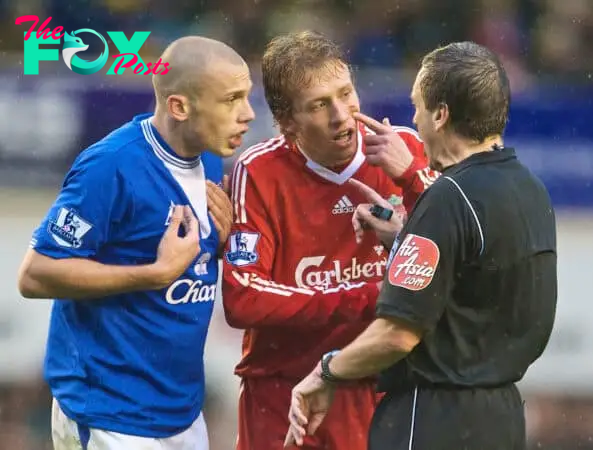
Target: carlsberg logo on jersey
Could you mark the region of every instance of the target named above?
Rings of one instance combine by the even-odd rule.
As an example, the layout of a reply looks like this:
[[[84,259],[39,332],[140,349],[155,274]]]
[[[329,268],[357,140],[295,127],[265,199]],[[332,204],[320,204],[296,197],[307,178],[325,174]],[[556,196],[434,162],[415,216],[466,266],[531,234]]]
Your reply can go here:
[[[350,263],[344,264],[337,260],[331,262],[332,269],[328,270],[315,270],[315,268],[319,268],[325,260],[326,256],[303,257],[296,267],[295,278],[297,285],[302,288],[321,287],[326,288],[337,285],[341,283],[356,281],[362,281],[365,279],[383,276],[385,267],[387,262],[386,258],[373,262],[360,263],[356,258],[351,259]]]
[[[191,303],[215,301],[216,289],[216,284],[204,284],[203,280],[180,279],[173,283],[168,289],[165,297],[167,302],[173,305]]]

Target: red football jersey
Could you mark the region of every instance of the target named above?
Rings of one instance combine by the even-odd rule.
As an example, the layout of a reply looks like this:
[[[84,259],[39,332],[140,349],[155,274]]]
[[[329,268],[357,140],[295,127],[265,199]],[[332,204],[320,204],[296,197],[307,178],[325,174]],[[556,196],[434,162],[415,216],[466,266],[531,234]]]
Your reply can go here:
[[[242,359],[236,369],[239,376],[278,376],[299,379],[308,374],[325,352],[344,347],[366,328],[375,316],[375,305],[378,294],[377,282],[383,280],[388,254],[372,232],[368,232],[360,244],[356,243],[352,222],[352,214],[358,204],[367,202],[357,188],[346,181],[352,177],[370,186],[384,197],[402,196],[408,209],[436,176],[428,169],[422,143],[413,130],[403,127],[394,127],[407,144],[415,157],[413,165],[402,178],[394,182],[382,170],[367,163],[362,136],[370,131],[360,126],[358,138],[359,145],[355,157],[339,174],[329,170],[311,160],[294,145],[281,136],[247,149],[237,160],[231,180],[232,198],[235,221],[225,250],[222,288],[225,313],[229,325],[245,330]]]

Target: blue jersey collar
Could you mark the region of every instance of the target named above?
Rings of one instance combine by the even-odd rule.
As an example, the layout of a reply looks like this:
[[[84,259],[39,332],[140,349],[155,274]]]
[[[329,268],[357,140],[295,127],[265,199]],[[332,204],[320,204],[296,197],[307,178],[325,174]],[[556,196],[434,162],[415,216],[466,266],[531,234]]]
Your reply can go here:
[[[191,169],[197,167],[200,163],[201,160],[199,156],[191,158],[183,158],[176,154],[173,150],[166,142],[154,126],[151,120],[153,116],[152,114],[145,114],[134,117],[134,120],[140,124],[144,137],[159,159],[174,166],[184,169]]]

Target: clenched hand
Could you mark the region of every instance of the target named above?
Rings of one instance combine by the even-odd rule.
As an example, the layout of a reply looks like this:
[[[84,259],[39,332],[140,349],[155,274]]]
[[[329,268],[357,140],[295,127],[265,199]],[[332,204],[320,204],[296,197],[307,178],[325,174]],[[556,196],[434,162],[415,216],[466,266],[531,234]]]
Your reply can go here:
[[[157,251],[157,259],[155,263],[159,279],[159,284],[163,287],[167,286],[179,277],[195,259],[200,252],[199,235],[199,224],[190,206],[175,205],[169,224],[159,244]],[[179,236],[182,224],[185,232],[185,236]]]

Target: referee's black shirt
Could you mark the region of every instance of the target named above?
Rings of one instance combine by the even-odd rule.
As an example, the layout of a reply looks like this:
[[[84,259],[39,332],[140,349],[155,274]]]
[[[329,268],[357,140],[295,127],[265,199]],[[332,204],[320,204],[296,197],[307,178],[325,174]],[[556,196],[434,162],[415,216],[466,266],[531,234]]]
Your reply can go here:
[[[443,171],[441,177],[421,196],[392,249],[385,282],[377,304],[377,315],[403,319],[423,329],[425,333],[421,342],[407,357],[381,375],[380,389],[388,391],[400,385],[438,385],[474,387],[500,386],[520,380],[532,362],[542,354],[550,335],[555,315],[557,290],[555,217],[549,196],[543,184],[518,161],[513,148],[496,148],[492,151],[479,153]]]

